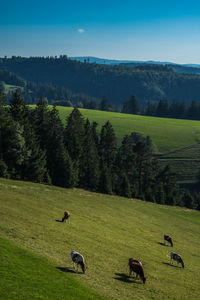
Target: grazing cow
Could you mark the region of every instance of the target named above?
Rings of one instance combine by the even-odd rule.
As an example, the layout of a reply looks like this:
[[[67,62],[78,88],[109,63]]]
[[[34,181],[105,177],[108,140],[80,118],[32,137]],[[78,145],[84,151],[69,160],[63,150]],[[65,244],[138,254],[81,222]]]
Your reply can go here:
[[[70,212],[69,211],[65,211],[64,214],[63,219],[62,217],[62,222],[64,222],[68,221],[69,223]]]
[[[132,258],[130,258],[129,261],[129,267],[130,273],[129,271],[129,276],[131,276],[131,273],[134,272],[136,273],[136,279],[139,276],[143,282],[144,284],[146,280],[146,279],[144,275],[143,266],[142,268],[142,263],[137,260],[136,260]]]
[[[165,242],[166,241],[171,244],[171,247],[173,247],[173,244],[172,239],[169,235],[165,234],[164,235],[164,244]]]
[[[170,260],[171,258],[170,263],[174,264],[173,263],[173,259],[174,260],[177,262],[177,266],[180,262],[182,266],[184,269],[184,263],[180,255],[173,252],[171,252],[170,255]]]
[[[139,261],[131,257],[132,258],[129,258],[128,266],[130,267],[130,266],[132,262],[140,264],[142,267],[142,263]]]
[[[75,251],[71,251],[71,256],[73,264],[73,268],[75,269],[75,264],[77,265],[77,269],[76,272],[78,272],[78,269],[79,265],[80,265],[83,272],[84,274],[86,271],[86,267],[84,257],[79,253]]]

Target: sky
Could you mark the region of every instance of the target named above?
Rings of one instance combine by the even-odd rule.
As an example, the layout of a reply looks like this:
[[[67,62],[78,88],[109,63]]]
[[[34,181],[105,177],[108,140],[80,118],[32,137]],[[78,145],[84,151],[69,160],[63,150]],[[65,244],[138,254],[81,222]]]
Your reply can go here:
[[[65,0],[50,1],[44,0],[11,0],[1,2],[0,31],[0,57],[16,55],[29,57],[30,56],[57,56],[64,54],[70,56],[91,56],[108,59],[133,60],[145,61],[150,60],[168,62],[180,63],[184,64],[189,63],[200,64],[200,0],[165,1],[158,0],[100,0],[71,1]]]

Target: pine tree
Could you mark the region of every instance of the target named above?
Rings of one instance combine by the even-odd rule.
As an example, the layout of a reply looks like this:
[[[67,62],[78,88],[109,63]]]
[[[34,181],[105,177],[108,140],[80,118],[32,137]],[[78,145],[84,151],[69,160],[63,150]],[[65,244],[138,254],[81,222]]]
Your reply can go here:
[[[119,178],[118,176],[118,180],[117,184],[118,183],[116,187],[116,191],[118,195],[130,198],[132,195],[129,181],[127,176],[125,172],[121,172]]]
[[[100,135],[99,150],[99,154],[102,161],[106,164],[108,168],[112,169],[115,158],[116,157],[117,145],[116,137],[112,126],[110,122],[108,120],[104,126],[102,126],[102,127]]]
[[[6,164],[1,157],[0,162],[0,177],[7,178],[9,178],[8,169]]]
[[[74,109],[67,119],[67,125],[64,132],[64,143],[69,153],[69,154],[73,161],[79,161],[80,156],[82,152],[83,148],[84,129],[85,121],[79,110],[75,107]]]
[[[189,191],[184,191],[182,198],[182,202],[184,203],[184,206],[190,209],[193,209],[195,206],[194,198]]]
[[[99,169],[99,159],[98,152],[95,140],[96,136],[96,133],[94,132],[95,126],[95,124],[90,125],[90,123],[88,119],[87,120],[85,126],[85,131],[83,143],[83,150],[80,159],[80,165],[79,178],[80,186],[91,189],[96,191],[98,189],[100,172]]]
[[[178,191],[176,183],[176,174],[173,172],[171,170],[169,165],[167,165],[160,173],[160,178],[163,184],[163,188],[165,195],[165,203],[169,205],[176,205],[176,200]]]
[[[16,91],[13,95],[13,97],[10,102],[10,110],[13,120],[20,123],[21,125],[25,125],[25,120],[28,116],[28,109],[24,101],[21,97],[18,91],[16,89]]]
[[[55,185],[65,187],[72,187],[75,185],[76,181],[75,174],[73,170],[73,165],[70,157],[67,151],[64,147],[64,143],[59,143],[57,146],[53,159],[54,159],[54,166],[52,176],[52,183]]]
[[[140,111],[140,106],[136,98],[134,97],[136,96],[131,96],[129,100],[124,103],[122,110],[123,113],[134,114],[138,114]]]
[[[100,164],[100,174],[99,187],[99,191],[106,194],[112,194],[112,182],[111,173],[106,164],[102,161]]]

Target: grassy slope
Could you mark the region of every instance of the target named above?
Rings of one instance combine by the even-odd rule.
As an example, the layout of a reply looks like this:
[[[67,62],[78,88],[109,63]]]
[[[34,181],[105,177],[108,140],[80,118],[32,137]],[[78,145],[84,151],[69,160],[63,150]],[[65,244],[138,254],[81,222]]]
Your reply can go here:
[[[193,145],[200,141],[200,122],[198,121],[184,120],[161,118],[142,116],[108,112],[96,111],[92,110],[80,109],[81,113],[92,121],[96,121],[100,126],[104,125],[107,120],[109,120],[113,126],[116,134],[120,141],[126,134],[129,134],[134,131],[147,135],[151,137],[153,142],[156,146],[158,153],[166,153],[170,151]],[[65,120],[66,118],[72,110],[72,108],[64,107],[58,107],[62,120]]]
[[[172,170],[176,172],[178,181],[183,182],[195,182],[200,169],[200,146],[199,142],[200,136],[200,122],[198,121],[184,120],[161,118],[141,116],[117,113],[97,111],[81,109],[81,113],[92,121],[97,121],[99,128],[108,120],[110,120],[114,128],[119,141],[123,138],[123,136],[134,131],[150,136],[155,146],[155,150],[157,154],[167,154],[167,158],[161,161],[162,165],[170,164]],[[65,121],[67,116],[72,110],[72,108],[62,107],[58,107],[62,120]]]
[[[2,237],[13,241],[17,244],[47,258],[55,267],[66,268],[71,272],[72,266],[69,252],[74,249],[84,254],[88,267],[86,275],[82,275],[71,273],[72,278],[76,278],[82,283],[94,289],[98,293],[106,296],[110,299],[131,299],[134,294],[134,299],[200,299],[199,287],[200,267],[200,223],[199,212],[175,207],[161,206],[136,200],[98,194],[76,189],[64,189],[36,184],[0,179],[0,201],[1,205],[0,216],[0,233]],[[128,278],[126,269],[128,258],[132,256],[142,261],[147,281],[145,285],[138,281]],[[169,265],[169,253],[172,247],[162,246],[162,237],[165,232],[172,235],[174,242],[174,251],[182,255],[185,263],[185,269]],[[58,221],[67,208],[71,213],[70,224],[64,224]]]
[[[50,299],[54,300],[67,299],[74,300],[78,299],[93,300],[104,299],[81,284],[67,273],[65,269],[60,270],[55,268],[53,265],[49,264],[47,260],[29,252],[29,251],[15,245],[7,240],[0,238],[0,259],[1,263],[0,274],[0,299],[10,300],[9,299],[23,300]]]

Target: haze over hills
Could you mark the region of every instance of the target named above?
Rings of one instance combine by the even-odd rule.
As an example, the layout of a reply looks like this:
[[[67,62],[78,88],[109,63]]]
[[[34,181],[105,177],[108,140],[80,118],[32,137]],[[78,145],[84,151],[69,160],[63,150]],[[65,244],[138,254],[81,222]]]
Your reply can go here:
[[[173,65],[177,67],[178,66],[190,68],[196,68],[200,69],[200,65],[198,64],[179,64],[171,62],[163,61],[145,60],[147,61],[137,60],[126,60],[102,58],[91,56],[73,56],[68,58],[82,62],[86,61],[92,63],[102,64],[111,65],[130,64],[146,64],[165,65]]]

